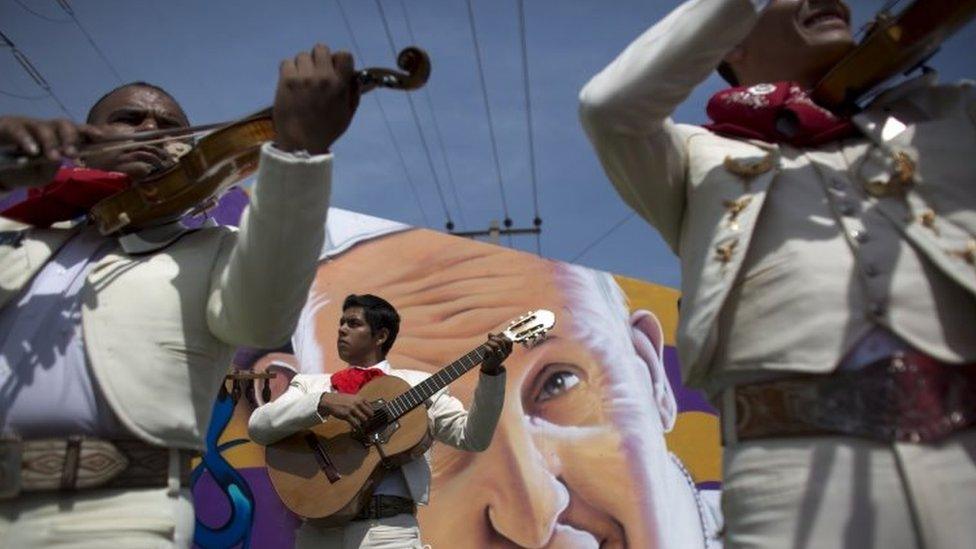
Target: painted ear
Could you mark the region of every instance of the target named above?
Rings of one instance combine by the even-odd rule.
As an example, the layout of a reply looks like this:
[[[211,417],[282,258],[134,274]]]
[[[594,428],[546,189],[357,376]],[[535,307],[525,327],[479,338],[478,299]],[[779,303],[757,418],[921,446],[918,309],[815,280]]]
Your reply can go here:
[[[661,419],[661,424],[666,433],[673,428],[677,413],[677,404],[664,367],[663,352],[664,345],[663,330],[656,316],[647,310],[637,310],[630,316],[631,336],[636,353],[644,362],[648,369],[652,385],[652,396]]]

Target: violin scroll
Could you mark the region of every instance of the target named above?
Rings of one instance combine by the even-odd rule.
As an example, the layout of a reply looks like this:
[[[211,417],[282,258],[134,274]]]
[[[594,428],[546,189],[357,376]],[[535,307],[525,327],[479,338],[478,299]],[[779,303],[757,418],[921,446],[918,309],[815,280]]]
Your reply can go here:
[[[367,68],[358,72],[357,77],[364,93],[378,87],[408,91],[418,89],[425,85],[430,76],[431,68],[429,57],[425,51],[416,47],[407,47],[400,51],[397,60],[397,66],[405,72],[384,68]]]

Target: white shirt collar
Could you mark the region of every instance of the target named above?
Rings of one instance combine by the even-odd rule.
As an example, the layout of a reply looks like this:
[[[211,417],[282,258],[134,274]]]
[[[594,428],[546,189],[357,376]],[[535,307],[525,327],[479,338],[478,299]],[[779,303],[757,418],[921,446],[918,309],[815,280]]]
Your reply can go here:
[[[379,368],[384,374],[388,374],[392,368],[389,362],[384,359],[384,360],[371,366],[366,367],[354,366],[352,367],[364,369],[369,368]]]

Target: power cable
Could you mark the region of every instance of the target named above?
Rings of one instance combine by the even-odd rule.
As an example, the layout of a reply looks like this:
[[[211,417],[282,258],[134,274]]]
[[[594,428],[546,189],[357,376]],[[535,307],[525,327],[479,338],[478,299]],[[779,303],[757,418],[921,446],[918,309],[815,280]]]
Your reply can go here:
[[[468,18],[470,28],[473,41],[473,45],[477,63],[479,79],[488,125],[490,140],[492,146],[493,160],[502,203],[504,216],[504,226],[509,229],[512,225],[512,220],[509,214],[508,205],[501,174],[497,143],[495,136],[485,80],[479,42],[475,22],[473,8],[471,0],[467,0]],[[511,237],[509,234],[508,239],[511,247]]]
[[[25,11],[41,19],[49,22],[58,23],[67,23],[71,21],[70,18],[64,19],[53,18],[42,14],[34,10],[25,4],[20,0],[12,0]]]
[[[586,246],[575,256],[568,262],[575,263],[580,258],[622,226],[634,216],[637,212],[630,211],[609,229],[597,238]]]
[[[0,95],[6,96],[12,98],[23,100],[28,100],[32,101],[36,100],[40,100],[48,98],[48,95],[44,94],[36,95],[24,95],[0,89]]]
[[[444,213],[446,220],[445,226],[448,231],[452,231],[454,227],[443,192],[439,178],[435,169],[429,147],[421,126],[419,118],[412,97],[408,91],[406,98],[425,154],[429,169],[432,175],[435,185]],[[391,52],[395,59],[397,56],[397,52],[386,15],[380,0],[375,0],[375,4],[380,14],[383,26]]]
[[[61,111],[70,119],[74,120],[74,117],[55,93],[47,81],[35,67],[24,53],[0,30],[0,42],[11,50],[12,54],[27,74],[34,80],[35,84],[45,91],[47,95],[56,103]]]
[[[536,228],[541,228],[542,220],[539,212],[538,189],[536,172],[535,149],[533,131],[530,83],[524,9],[524,0],[518,0],[519,28],[521,48],[526,118],[528,140],[529,144],[528,150],[530,165],[530,173],[532,188],[534,217],[533,224]],[[541,256],[541,231],[535,234],[537,254]]]
[[[399,159],[404,175],[417,204],[419,210],[426,226],[430,227],[432,226],[423,205],[415,183],[411,177],[406,163],[404,155],[392,129],[388,116],[382,104],[377,95],[372,95],[373,99],[380,112],[385,127]],[[362,60],[362,53],[350,22],[345,10],[340,0],[334,0],[353,47],[356,57]]]
[[[124,81],[114,66],[109,60],[102,50],[96,43],[90,34],[81,23],[67,0],[56,0],[62,9],[70,18],[85,37],[94,50],[114,75],[120,84]]]
[[[441,153],[448,179],[448,183],[452,192],[457,209],[462,228],[467,229],[467,223],[463,211],[455,182],[455,179],[448,158],[440,127],[433,104],[429,88],[425,86],[422,89],[422,95],[425,97],[434,127],[434,131]],[[406,26],[411,43],[416,44],[418,43],[414,34],[408,11],[405,6],[404,1],[400,0],[400,5],[404,18]]]

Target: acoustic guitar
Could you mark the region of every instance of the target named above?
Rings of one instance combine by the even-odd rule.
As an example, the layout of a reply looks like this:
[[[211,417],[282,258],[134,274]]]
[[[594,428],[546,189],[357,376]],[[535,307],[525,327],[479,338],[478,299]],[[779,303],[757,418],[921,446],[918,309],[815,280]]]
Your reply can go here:
[[[291,511],[305,518],[322,519],[323,524],[341,525],[355,517],[372,494],[373,489],[386,471],[422,456],[433,442],[428,422],[426,401],[436,393],[482,362],[488,354],[488,348],[484,343],[413,387],[396,376],[381,376],[364,385],[358,393],[371,403],[374,413],[362,431],[354,431],[348,422],[332,419],[266,447],[265,460],[273,487],[283,502]],[[555,315],[549,310],[535,310],[515,319],[502,334],[514,343],[533,344],[545,336],[555,323]]]

